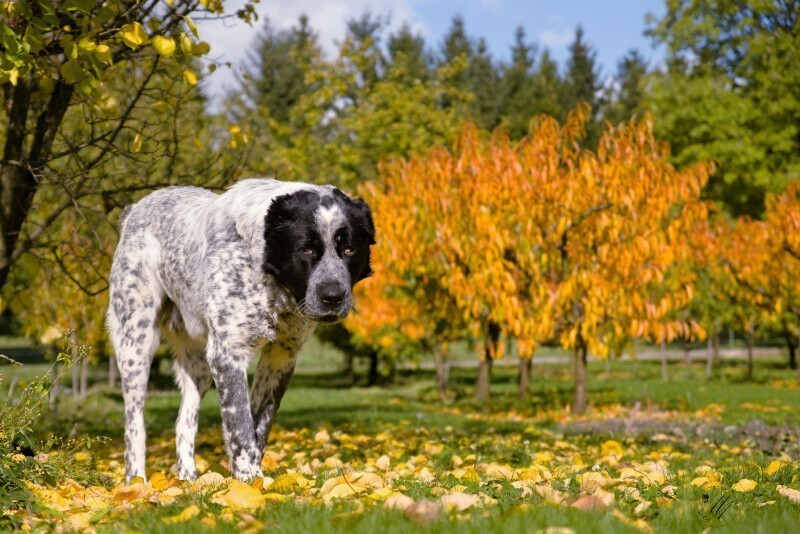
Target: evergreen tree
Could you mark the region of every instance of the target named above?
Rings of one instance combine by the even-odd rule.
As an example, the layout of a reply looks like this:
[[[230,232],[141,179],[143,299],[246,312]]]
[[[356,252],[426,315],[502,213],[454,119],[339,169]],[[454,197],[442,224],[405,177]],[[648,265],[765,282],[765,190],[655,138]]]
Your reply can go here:
[[[485,41],[482,37],[477,44],[476,50],[467,68],[467,89],[472,93],[473,97],[467,108],[468,115],[480,128],[492,129],[499,124],[500,101],[498,97],[500,82],[498,70],[489,52]]]
[[[533,66],[534,47],[526,42],[524,29],[520,25],[515,32],[515,43],[512,49],[512,62],[504,68],[502,87],[502,113],[510,135],[515,139],[520,138],[527,133],[529,123],[536,111],[536,99]]]
[[[432,61],[430,55],[425,49],[424,37],[413,34],[408,24],[404,23],[398,31],[389,36],[388,45],[389,64],[397,70],[395,76],[409,82],[417,80],[425,82],[431,78],[431,67]]]
[[[645,60],[637,50],[630,50],[618,64],[618,71],[615,79],[616,87],[609,99],[610,103],[605,111],[605,118],[613,124],[630,120],[632,116],[641,112],[645,93],[645,79],[647,72],[647,66]]]
[[[538,62],[538,67],[534,73],[534,84],[533,115],[544,114],[558,118],[565,116],[565,110],[561,103],[562,85],[562,81],[558,72],[558,67],[555,61],[551,58],[549,50],[545,48],[542,53]]]
[[[240,81],[242,97],[251,100],[246,107],[254,106],[266,109],[270,117],[282,123],[288,120],[290,110],[302,95],[310,92],[314,89],[307,85],[305,75],[314,60],[320,56],[320,50],[316,34],[310,28],[307,16],[302,15],[295,27],[290,30],[278,31],[266,20],[255,45],[247,55],[244,78]]]
[[[450,84],[457,89],[467,91],[469,90],[469,74],[466,67],[471,63],[474,52],[473,45],[466,32],[463,18],[459,15],[455,15],[452,20],[450,27],[445,35],[440,51],[440,55],[438,63],[439,67],[447,65],[451,66],[463,61],[462,68],[450,78]]]
[[[357,70],[360,78],[359,82],[365,87],[370,87],[379,81],[385,72],[386,60],[380,46],[381,34],[385,26],[383,19],[367,11],[358,18],[349,20],[347,24],[347,31],[345,39],[356,52],[351,66]]]
[[[587,127],[587,136],[586,141],[589,146],[594,146],[599,138],[600,127],[596,119],[600,102],[598,97],[598,93],[600,89],[599,76],[596,66],[596,53],[584,39],[584,33],[582,27],[578,26],[576,30],[575,37],[569,48],[570,55],[567,64],[562,103],[565,112],[569,112],[582,102],[588,103],[592,110],[592,116]]]

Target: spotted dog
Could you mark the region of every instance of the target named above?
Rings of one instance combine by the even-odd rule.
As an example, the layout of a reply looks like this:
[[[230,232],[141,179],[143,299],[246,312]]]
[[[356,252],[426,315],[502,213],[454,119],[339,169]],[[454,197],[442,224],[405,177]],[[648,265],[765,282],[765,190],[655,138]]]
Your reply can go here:
[[[183,394],[176,425],[178,475],[182,479],[196,479],[194,448],[200,401],[213,382],[218,388],[226,447],[234,477],[245,481],[261,475],[260,464],[274,418],[294,370],[296,354],[318,323],[333,323],[344,319],[353,305],[352,286],[370,274],[370,251],[375,232],[369,206],[361,199],[352,199],[334,187],[263,179],[242,180],[221,195],[196,187],[170,187],[150,194],[123,212],[120,238],[111,269],[107,323],[120,370],[125,408],[125,450],[126,480],[145,476],[145,443],[144,404],[150,365],[163,333],[173,347],[176,382]],[[248,395],[248,365],[260,353],[251,390]]]

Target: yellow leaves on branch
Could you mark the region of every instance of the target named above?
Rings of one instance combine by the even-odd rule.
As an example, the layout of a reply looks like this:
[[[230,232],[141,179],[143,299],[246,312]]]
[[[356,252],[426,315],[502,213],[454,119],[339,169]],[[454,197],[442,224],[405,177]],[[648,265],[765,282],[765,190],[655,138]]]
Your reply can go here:
[[[349,320],[348,327],[362,339],[388,349],[416,339],[436,341],[468,337],[482,339],[488,324],[498,324],[506,337],[516,338],[526,357],[542,343],[556,340],[569,349],[585,343],[591,353],[602,356],[637,336],[659,341],[703,336],[700,325],[682,320],[675,313],[692,299],[693,272],[675,267],[692,259],[691,234],[707,218],[707,206],[698,198],[712,167],[700,164],[680,171],[671,166],[667,148],[655,140],[650,119],[615,127],[604,134],[595,153],[577,148],[590,110],[580,105],[562,126],[549,117],[540,118],[528,137],[515,144],[501,131],[488,136],[468,123],[453,149],[433,148],[427,154],[407,160],[397,159],[382,162],[378,181],[364,185],[360,192],[371,205],[381,237],[373,255],[377,276],[360,287],[363,312]]]

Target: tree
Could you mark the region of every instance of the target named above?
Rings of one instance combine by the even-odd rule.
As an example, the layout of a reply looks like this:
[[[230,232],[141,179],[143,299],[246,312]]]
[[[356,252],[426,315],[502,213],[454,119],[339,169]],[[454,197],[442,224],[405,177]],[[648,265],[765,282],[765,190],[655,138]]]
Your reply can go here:
[[[409,83],[414,83],[415,81],[426,82],[432,78],[432,58],[425,48],[424,38],[420,35],[413,34],[408,24],[404,23],[397,32],[389,36],[388,44],[389,64],[396,70],[398,78],[403,78]]]
[[[618,64],[618,71],[615,78],[616,87],[611,96],[609,103],[604,111],[604,118],[614,124],[629,120],[635,115],[642,114],[645,95],[645,86],[647,67],[645,60],[637,50],[630,50]]]
[[[653,20],[648,31],[655,41],[668,47],[668,72],[657,77],[663,88],[647,99],[664,129],[663,133],[675,148],[676,161],[694,161],[711,157],[719,163],[719,178],[709,191],[733,215],[746,214],[759,217],[763,212],[765,195],[782,191],[788,182],[800,178],[800,91],[800,73],[796,67],[800,60],[800,49],[797,45],[797,32],[800,16],[796,3],[777,0],[709,3],[699,0],[682,0],[667,3],[667,11],[661,19]]]
[[[75,198],[94,196],[95,201],[104,194],[113,202],[114,186],[100,191],[83,179],[111,156],[127,157],[138,152],[144,140],[130,121],[144,103],[144,96],[160,76],[183,79],[189,84],[197,83],[191,60],[208,52],[208,43],[197,42],[190,36],[196,29],[189,15],[200,12],[215,16],[222,12],[222,3],[216,2],[176,1],[171,6],[154,0],[133,3],[120,0],[111,0],[100,5],[92,2],[5,2],[0,7],[4,21],[0,28],[0,75],[2,106],[1,113],[3,154],[0,163],[0,288],[6,283],[11,267],[24,254],[38,245],[37,241],[64,211],[75,209]],[[67,192],[42,221],[41,227],[25,229],[38,194],[47,187]],[[112,100],[106,89],[118,76],[130,75],[125,101]],[[79,105],[84,115],[78,129],[67,128],[66,116]],[[238,15],[248,20],[255,14],[248,2]],[[66,176],[58,170],[66,165],[80,171]]]
[[[485,40],[481,38],[478,41],[475,52],[471,59],[466,71],[468,82],[467,88],[471,95],[471,99],[465,111],[468,116],[481,128],[491,129],[498,125],[501,105],[498,96],[500,90],[501,80],[496,66],[489,52]]]
[[[536,110],[536,96],[533,72],[534,60],[533,62],[534,47],[526,42],[524,29],[520,26],[515,32],[515,42],[512,48],[512,60],[510,64],[504,67],[503,72],[501,91],[502,99],[502,113],[512,139],[518,139],[527,133],[530,121],[534,117]]]
[[[531,133],[516,145],[500,131],[487,139],[472,125],[466,125],[454,149],[434,148],[422,156],[392,160],[382,165],[377,182],[365,185],[360,191],[373,206],[382,237],[376,251],[385,281],[364,302],[364,316],[371,315],[371,309],[415,310],[414,320],[434,324],[443,319],[449,334],[482,343],[476,397],[481,401],[488,397],[488,379],[492,361],[503,356],[505,340],[514,338],[521,357],[529,358],[540,344],[554,341],[575,352],[576,385],[573,409],[578,412],[586,409],[586,360],[589,352],[603,358],[638,336],[660,341],[702,335],[700,325],[677,315],[692,297],[692,271],[679,267],[690,259],[690,229],[706,216],[706,205],[698,199],[710,168],[702,164],[679,172],[668,161],[668,150],[654,139],[652,121],[642,120],[605,132],[595,153],[579,149],[577,142],[584,134],[589,107],[582,105],[560,127],[553,118],[540,117]],[[381,326],[391,329],[394,316]]]
[[[557,64],[551,59],[549,50],[545,48],[539,58],[538,65],[533,74],[534,80],[533,116],[540,115],[548,115],[555,118],[565,116],[565,112],[561,102],[561,96],[563,92],[562,81],[559,75]]]
[[[309,26],[307,16],[303,15],[293,29],[277,32],[270,24],[269,20],[265,20],[263,27],[247,56],[244,70],[245,75],[240,81],[239,96],[252,101],[248,107],[263,107],[274,120],[285,123],[289,117],[289,112],[303,94],[309,93],[313,89],[307,85],[306,74],[321,53],[316,35]],[[247,115],[246,111],[241,115]]]
[[[587,125],[587,136],[586,141],[591,148],[596,145],[600,132],[600,127],[595,118],[599,111],[599,100],[598,95],[601,88],[596,63],[596,53],[585,40],[582,26],[577,26],[574,39],[569,48],[569,56],[563,83],[562,110],[568,111],[573,109],[583,102],[588,104],[593,113]]]

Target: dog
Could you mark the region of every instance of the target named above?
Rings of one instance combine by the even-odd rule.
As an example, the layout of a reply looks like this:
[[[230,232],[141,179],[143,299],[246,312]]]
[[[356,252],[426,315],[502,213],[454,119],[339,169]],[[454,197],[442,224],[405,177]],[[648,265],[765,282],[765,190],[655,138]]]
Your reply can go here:
[[[120,373],[125,411],[125,451],[126,481],[145,476],[145,440],[144,405],[150,366],[163,332],[174,352],[175,380],[183,394],[176,424],[177,465],[179,479],[191,480],[197,477],[194,456],[200,401],[213,382],[218,389],[224,440],[234,478],[245,481],[261,476],[261,460],[277,410],[293,374],[297,353],[318,323],[334,323],[346,318],[353,305],[353,285],[370,275],[370,246],[375,243],[375,230],[369,206],[362,199],[353,199],[335,187],[264,179],[252,179],[241,181],[220,195],[198,187],[169,187],[152,193],[123,211],[119,241],[110,272],[107,324]],[[260,352],[251,390],[248,396],[248,366]]]

